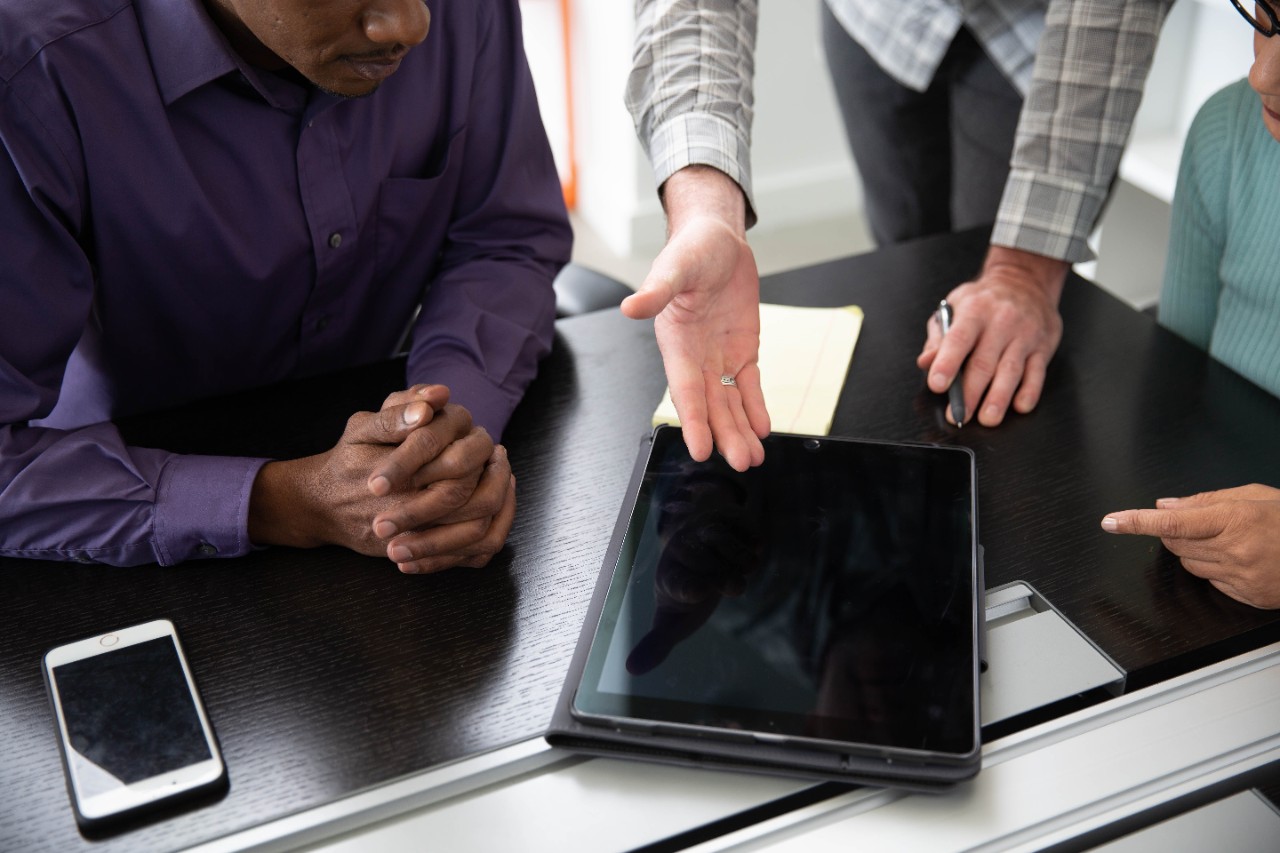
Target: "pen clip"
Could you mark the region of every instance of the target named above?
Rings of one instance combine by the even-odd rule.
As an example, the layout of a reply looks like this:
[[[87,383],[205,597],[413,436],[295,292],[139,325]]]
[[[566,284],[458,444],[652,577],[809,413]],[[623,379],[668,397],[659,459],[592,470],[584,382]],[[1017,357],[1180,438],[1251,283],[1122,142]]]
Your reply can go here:
[[[952,311],[951,307],[945,298],[940,301],[936,312],[941,330],[944,335],[948,334],[952,316]]]

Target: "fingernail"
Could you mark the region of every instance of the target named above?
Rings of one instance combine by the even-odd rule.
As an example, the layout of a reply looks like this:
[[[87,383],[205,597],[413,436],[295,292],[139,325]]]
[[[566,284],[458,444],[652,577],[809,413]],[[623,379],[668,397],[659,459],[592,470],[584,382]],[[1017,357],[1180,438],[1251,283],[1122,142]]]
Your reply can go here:
[[[370,480],[369,485],[369,489],[374,495],[381,496],[388,494],[391,487],[389,480],[385,476],[379,475]]]
[[[1112,516],[1105,516],[1101,523],[1103,529],[1109,532],[1115,532],[1118,528],[1118,520]]]
[[[1162,508],[1168,507],[1176,505],[1180,502],[1180,499],[1175,497],[1169,497],[1167,498],[1161,498],[1157,499],[1156,504],[1157,507]]]
[[[997,418],[1001,415],[998,407],[993,404],[987,406],[984,411],[985,415],[990,418]]]
[[[412,553],[406,546],[397,544],[392,546],[389,551],[389,555],[392,560],[397,563],[406,563],[412,559]]]
[[[415,405],[411,405],[406,407],[403,413],[403,420],[406,425],[413,425],[421,421],[423,414],[421,406]]]
[[[395,535],[397,531],[397,526],[392,522],[388,520],[383,520],[375,524],[374,529],[375,534],[380,538],[386,539]]]

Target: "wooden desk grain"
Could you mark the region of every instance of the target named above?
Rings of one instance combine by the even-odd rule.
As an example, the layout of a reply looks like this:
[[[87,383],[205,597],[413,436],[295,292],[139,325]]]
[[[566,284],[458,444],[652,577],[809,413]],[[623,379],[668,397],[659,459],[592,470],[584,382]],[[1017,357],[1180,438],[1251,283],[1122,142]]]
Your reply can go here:
[[[846,435],[963,444],[975,450],[979,475],[980,537],[985,549],[988,587],[1019,579],[1031,582],[1129,672],[1130,690],[1280,638],[1280,613],[1259,611],[1233,601],[1186,572],[1156,539],[1106,535],[1098,525],[1108,511],[1154,505],[1155,499],[1256,482],[1280,486],[1280,402],[1096,286],[1073,276],[1061,300],[1065,336],[1049,371],[1041,404],[1030,415],[1010,415],[1000,427],[990,430],[972,422],[958,431],[943,420],[944,397],[929,393],[913,361],[923,341],[925,320],[959,277],[978,271],[986,244],[972,234],[905,245],[776,276],[761,285],[764,300],[814,305],[860,304],[867,315],[833,427]]]
[[[15,560],[0,560],[0,850],[163,850],[205,841],[446,762],[539,735],[550,717],[638,447],[665,383],[651,328],[608,311],[560,322],[556,346],[508,431],[507,442],[518,481],[519,510],[507,550],[487,568],[405,578],[383,561],[334,550],[267,549],[243,559],[123,569]],[[1280,637],[1280,617],[1237,605],[1185,573],[1155,542],[1104,535],[1097,524],[1107,510],[1150,504],[1155,497],[1262,480],[1280,485],[1280,403],[1089,284],[1072,282],[1064,299],[1067,333],[1040,409],[994,430],[948,427],[914,363],[929,310],[980,261],[986,236],[976,233],[926,241],[771,278],[762,285],[767,299],[800,304],[860,304],[867,315],[834,431],[855,436],[964,443],[978,453],[981,525],[989,585],[1020,578],[1032,582],[1131,672],[1131,687],[1165,677]],[[68,802],[40,672],[40,656],[53,645],[159,616],[176,622],[228,761],[231,790],[214,803],[93,843],[78,835]],[[350,411],[373,408],[402,381],[399,365],[390,363],[123,424],[133,441],[184,451],[295,456],[330,447]]]
[[[539,735],[549,721],[633,463],[664,385],[651,325],[609,317],[564,322],[553,353],[508,430],[508,446],[518,483],[518,517],[507,548],[488,568],[417,577],[401,576],[390,563],[336,549],[268,549],[242,559],[124,569],[18,560],[0,562],[0,850],[163,850],[203,841],[449,761]],[[92,844],[79,836],[70,810],[40,671],[40,657],[52,645],[156,617],[172,618],[179,630],[228,763],[231,788],[222,801]],[[294,456],[325,449],[339,436],[348,412],[376,408],[385,394],[402,383],[402,365],[385,366],[298,384],[286,393],[266,392],[125,424],[130,439],[183,451]]]

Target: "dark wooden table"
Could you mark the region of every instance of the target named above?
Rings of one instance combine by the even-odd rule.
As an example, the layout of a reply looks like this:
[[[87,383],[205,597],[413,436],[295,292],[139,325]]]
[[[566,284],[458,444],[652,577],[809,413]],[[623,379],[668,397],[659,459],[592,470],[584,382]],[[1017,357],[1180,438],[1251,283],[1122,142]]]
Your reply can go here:
[[[406,578],[385,562],[337,550],[266,549],[243,559],[121,569],[4,559],[0,568],[0,850],[167,849],[198,843],[456,759],[540,735],[551,715],[633,462],[665,383],[650,326],[607,311],[560,321],[556,345],[506,434],[521,502],[508,547],[488,568]],[[1234,603],[1183,571],[1156,542],[1105,535],[1097,524],[1108,510],[1149,505],[1157,498],[1255,481],[1280,484],[1280,403],[1087,282],[1071,281],[1063,301],[1066,334],[1040,408],[997,429],[948,427],[914,363],[928,312],[948,289],[978,267],[986,235],[975,233],[929,240],[771,277],[762,286],[769,301],[816,305],[859,304],[867,315],[833,431],[856,436],[966,444],[978,454],[981,523],[989,586],[1020,578],[1035,585],[1128,671],[1132,689],[1280,638],[1280,616]],[[97,841],[80,837],[68,802],[39,666],[42,652],[60,643],[160,616],[177,624],[229,765],[230,791],[217,802]],[[329,447],[352,410],[373,408],[403,381],[401,365],[389,363],[122,423],[135,443],[191,452],[297,456]]]

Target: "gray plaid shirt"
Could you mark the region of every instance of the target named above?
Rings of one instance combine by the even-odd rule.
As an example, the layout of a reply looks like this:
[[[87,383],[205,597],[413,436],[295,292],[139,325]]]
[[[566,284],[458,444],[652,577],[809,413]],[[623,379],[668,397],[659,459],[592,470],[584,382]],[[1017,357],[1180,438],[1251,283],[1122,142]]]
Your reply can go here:
[[[991,242],[1074,262],[1091,256],[1085,241],[1098,216],[1126,143],[1161,25],[1173,0],[880,0],[826,0],[837,18],[891,76],[913,89],[926,89],[960,25],[967,25],[996,64],[1026,96],[1016,138],[1011,168]],[[749,160],[758,0],[636,0],[637,38],[634,62],[627,89],[627,103],[660,184],[685,165],[706,164],[725,172],[743,188],[754,211]]]

